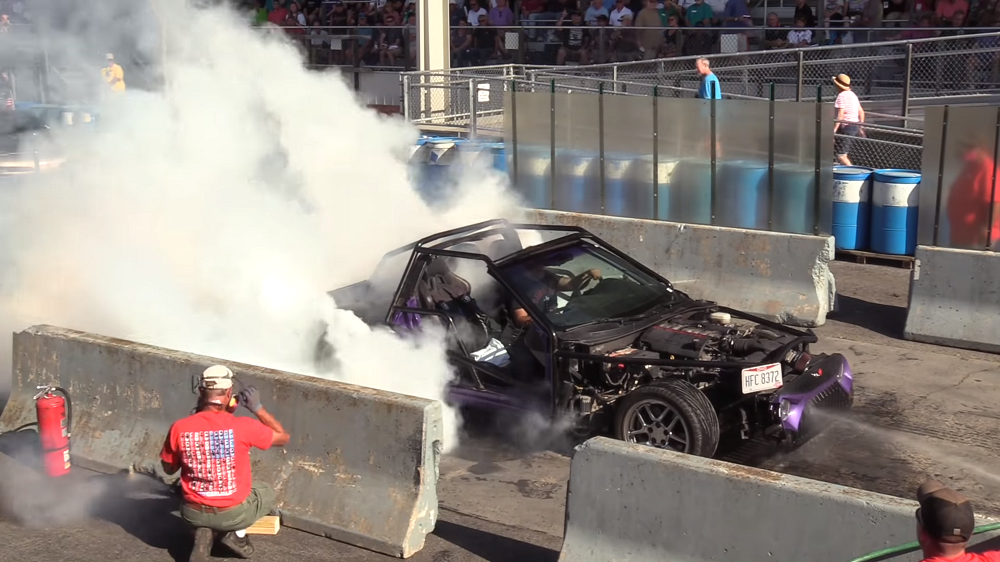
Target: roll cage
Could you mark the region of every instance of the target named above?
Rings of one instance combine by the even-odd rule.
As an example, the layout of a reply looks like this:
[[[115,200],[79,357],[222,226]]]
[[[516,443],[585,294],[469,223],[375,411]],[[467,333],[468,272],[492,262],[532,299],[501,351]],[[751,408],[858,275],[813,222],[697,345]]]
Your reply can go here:
[[[373,278],[386,267],[388,260],[405,252],[411,252],[403,273],[397,285],[384,321],[389,326],[397,313],[439,317],[452,333],[457,330],[454,321],[443,311],[407,306],[405,296],[413,292],[425,268],[434,257],[469,259],[482,262],[493,279],[509,294],[514,295],[542,330],[550,351],[546,354],[545,369],[552,398],[557,396],[562,379],[555,366],[559,359],[574,359],[606,363],[730,369],[746,367],[740,363],[663,359],[611,357],[573,352],[560,348],[562,330],[553,324],[539,308],[512,286],[500,268],[508,264],[521,262],[537,255],[572,245],[581,240],[589,240],[675,291],[688,301],[678,306],[677,311],[710,306],[764,326],[795,334],[792,341],[768,355],[766,361],[771,362],[786,355],[790,349],[802,343],[814,343],[818,341],[813,331],[804,332],[740,311],[706,301],[698,301],[675,289],[669,280],[584,228],[575,226],[511,223],[503,219],[494,219],[434,234],[386,253],[376,267]],[[480,390],[487,390],[477,371],[487,371],[491,376],[511,386],[522,384],[502,374],[499,367],[472,361],[470,351],[459,339],[460,353],[449,350],[449,356],[468,367],[473,384]],[[497,235],[517,250],[496,260],[483,253],[453,250],[448,248],[464,243],[481,241]],[[565,235],[524,248],[517,233],[518,230],[559,233]],[[557,407],[553,399],[553,414]],[[657,320],[651,317],[650,326]]]

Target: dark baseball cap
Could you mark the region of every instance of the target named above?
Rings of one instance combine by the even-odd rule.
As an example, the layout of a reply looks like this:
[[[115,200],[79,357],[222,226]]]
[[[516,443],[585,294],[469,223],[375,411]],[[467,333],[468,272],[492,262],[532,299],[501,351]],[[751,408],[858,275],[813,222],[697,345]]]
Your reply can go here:
[[[928,480],[919,487],[917,493],[917,499],[920,506],[916,513],[918,521],[928,535],[942,542],[949,543],[961,543],[968,542],[972,536],[975,525],[975,517],[973,507],[968,499],[936,480]]]

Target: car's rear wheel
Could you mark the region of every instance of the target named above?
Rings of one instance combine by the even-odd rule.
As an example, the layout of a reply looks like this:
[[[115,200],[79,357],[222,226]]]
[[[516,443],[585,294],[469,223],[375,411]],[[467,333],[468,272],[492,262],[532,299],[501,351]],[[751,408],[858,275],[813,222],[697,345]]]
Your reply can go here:
[[[623,398],[617,406],[614,426],[616,438],[627,442],[648,445],[703,457],[710,457],[715,454],[720,438],[720,427],[718,417],[712,404],[704,394],[686,381],[676,380],[664,380],[636,389]]]

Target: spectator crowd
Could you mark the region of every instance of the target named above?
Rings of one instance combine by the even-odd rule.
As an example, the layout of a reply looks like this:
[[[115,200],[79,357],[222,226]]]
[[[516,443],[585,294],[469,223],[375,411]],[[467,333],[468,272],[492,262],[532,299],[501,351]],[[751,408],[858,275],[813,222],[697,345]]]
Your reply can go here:
[[[775,11],[767,14],[763,31],[755,27],[747,0],[449,0],[452,65],[457,67],[513,62],[519,48],[527,48],[529,63],[547,64],[623,62],[677,56],[701,56],[713,53],[796,48],[820,45],[923,38],[964,34],[971,27],[1000,27],[1000,0],[819,0],[815,7],[806,0],[797,0],[790,24],[783,23]],[[415,0],[255,0],[254,17],[257,24],[271,23],[298,37],[312,64],[412,67],[416,63],[418,10]]]

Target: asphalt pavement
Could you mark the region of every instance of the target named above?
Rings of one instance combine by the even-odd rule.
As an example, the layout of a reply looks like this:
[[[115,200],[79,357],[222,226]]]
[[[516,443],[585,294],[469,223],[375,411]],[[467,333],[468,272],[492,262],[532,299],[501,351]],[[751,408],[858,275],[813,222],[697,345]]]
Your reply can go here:
[[[1000,516],[1000,474],[993,471],[1000,447],[991,437],[1000,418],[1000,356],[902,341],[909,273],[905,268],[833,263],[839,294],[838,309],[817,332],[821,339],[818,350],[844,353],[854,366],[857,393],[855,410],[849,417],[830,419],[828,431],[792,452],[780,453],[763,443],[750,443],[728,454],[726,460],[898,496],[911,496],[920,480],[932,474],[970,495],[979,512]],[[423,550],[410,560],[444,562],[527,560],[555,561],[561,542],[571,442],[547,441],[526,423],[517,442],[479,434],[466,436],[461,446],[442,460],[439,493],[441,508],[440,521]],[[0,520],[0,561],[36,562],[73,559],[81,562],[185,560],[191,542],[169,499],[148,486],[112,478],[96,499],[89,485],[64,495],[76,500],[62,512],[66,520],[29,528]],[[369,562],[391,558],[284,528],[277,536],[255,536],[256,560],[339,560]],[[40,484],[16,486],[15,511],[60,512],[47,505],[57,501],[37,493],[45,487]],[[18,478],[0,466],[0,482],[9,488]]]

